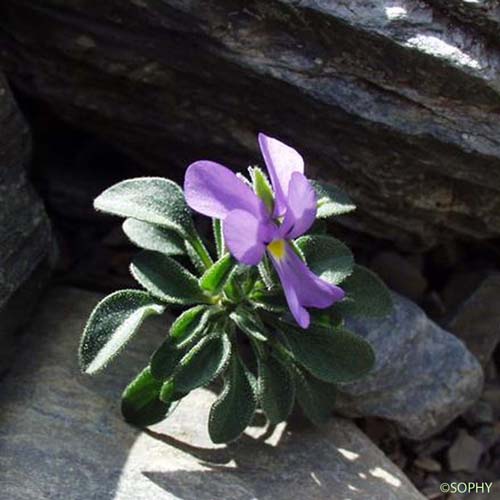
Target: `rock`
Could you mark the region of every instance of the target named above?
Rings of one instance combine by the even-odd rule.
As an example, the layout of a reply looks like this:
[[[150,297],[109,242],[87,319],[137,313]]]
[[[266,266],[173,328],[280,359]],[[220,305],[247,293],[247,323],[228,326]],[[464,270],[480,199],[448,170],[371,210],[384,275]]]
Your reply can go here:
[[[490,424],[494,422],[495,418],[492,406],[486,401],[479,400],[464,413],[463,417],[469,426],[475,426],[483,424]]]
[[[497,444],[500,440],[500,424],[497,423],[496,425],[482,425],[473,431],[472,436],[483,445],[485,451],[489,450],[492,447]]]
[[[477,470],[480,458],[484,450],[482,443],[481,443],[467,433],[465,430],[461,429],[455,441],[448,451],[447,455],[449,468],[451,472],[462,471],[473,473]]]
[[[500,300],[500,272],[489,275],[460,307],[447,325],[448,329],[464,341],[473,354],[478,358],[482,365],[486,366],[500,340]]]
[[[462,239],[491,238],[500,236],[500,106],[500,61],[495,8],[471,6],[460,0],[423,1],[401,0],[396,5],[380,0],[330,2],[325,0],[282,0],[277,2],[221,0],[216,3],[143,0],[74,1],[46,0],[42,7],[29,1],[3,0],[0,9],[0,62],[20,89],[44,101],[67,121],[94,131],[162,175],[172,175],[165,165],[182,168],[198,158],[212,158],[240,169],[257,159],[255,134],[259,129],[279,137],[303,152],[308,164],[308,173],[333,181],[346,189],[361,208],[357,216],[340,219],[347,225],[395,242],[410,250],[428,247],[456,236]]]
[[[0,373],[4,369],[15,347],[13,333],[28,319],[39,294],[47,280],[52,264],[52,242],[50,226],[43,205],[28,181],[25,169],[31,154],[31,140],[28,127],[15,103],[4,76],[0,72]]]
[[[413,464],[420,469],[430,472],[441,472],[442,468],[441,464],[436,460],[430,457],[424,456],[422,457],[418,457],[414,460]]]
[[[491,405],[494,414],[496,419],[500,420],[500,388],[496,385],[487,385],[482,395],[482,399],[483,399]]]
[[[391,289],[414,301],[418,302],[422,297],[427,288],[427,281],[418,268],[410,263],[410,261],[393,251],[384,251],[377,254],[370,263],[370,268],[378,274]]]
[[[165,317],[149,322],[125,352],[109,369],[96,379],[80,375],[76,363],[76,352],[82,327],[90,311],[101,295],[68,288],[56,288],[49,293],[27,334],[25,354],[4,380],[0,389],[2,424],[0,428],[0,481],[3,495],[10,500],[36,500],[52,498],[75,500],[94,498],[141,499],[269,499],[329,499],[420,500],[424,499],[405,477],[353,423],[340,418],[334,419],[321,430],[280,425],[270,434],[264,428],[252,427],[238,442],[225,446],[211,444],[207,431],[208,407],[215,397],[209,390],[198,390],[183,401],[168,420],[142,433],[123,422],[118,409],[120,391],[147,360],[151,352],[165,334]]]
[[[414,439],[424,439],[436,433],[463,412],[480,397],[483,381],[483,373],[478,361],[467,350],[461,341],[432,322],[418,306],[397,294],[393,294],[394,312],[386,318],[374,320],[360,319],[347,321],[348,328],[366,338],[374,348],[376,356],[376,364],[371,374],[359,381],[341,385],[338,406],[340,412],[345,415],[356,416],[378,416],[394,421],[404,436]]]

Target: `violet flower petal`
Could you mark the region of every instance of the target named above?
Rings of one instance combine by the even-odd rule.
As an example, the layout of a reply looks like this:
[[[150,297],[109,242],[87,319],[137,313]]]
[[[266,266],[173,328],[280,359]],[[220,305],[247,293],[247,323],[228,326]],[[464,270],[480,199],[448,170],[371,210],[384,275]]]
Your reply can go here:
[[[264,204],[246,183],[240,179],[229,169],[217,163],[203,160],[195,162],[189,166],[186,172],[184,184],[184,191],[187,204],[194,210],[209,217],[224,219],[232,210],[239,209],[258,215],[268,213]]]
[[[288,305],[292,314],[299,325],[303,328],[308,328],[310,321],[310,316],[305,307],[325,308],[329,307],[334,303],[344,298],[345,293],[340,287],[330,284],[316,276],[296,254],[288,243],[282,241],[283,248],[277,245],[275,247],[280,251],[273,250],[273,244],[268,248],[271,259],[276,269],[284,290]]]
[[[288,191],[287,208],[283,222],[280,228],[280,233],[284,239],[293,239],[304,234],[312,225],[315,221],[317,208],[317,198],[313,187],[302,173],[294,172],[291,177]]]
[[[223,229],[225,242],[231,254],[240,262],[249,265],[255,265],[260,262],[264,254],[266,248],[266,244],[270,242],[276,233],[277,229],[269,219],[260,219],[253,214],[244,210],[237,209],[230,212],[224,220]]]
[[[258,137],[259,145],[269,173],[275,194],[275,198],[274,217],[280,217],[286,212],[287,204],[288,190],[292,174],[295,172],[304,173],[304,162],[302,156],[294,149],[275,139],[259,133]]]

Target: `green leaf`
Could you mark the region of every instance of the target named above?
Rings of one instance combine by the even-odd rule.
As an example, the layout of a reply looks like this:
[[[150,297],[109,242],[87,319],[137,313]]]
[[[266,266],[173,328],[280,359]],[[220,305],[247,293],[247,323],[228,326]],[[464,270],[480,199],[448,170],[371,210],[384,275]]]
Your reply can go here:
[[[151,315],[157,315],[164,312],[165,307],[157,302],[150,294],[137,290],[122,290],[109,295],[98,304],[92,313],[84,330],[79,349],[79,361],[81,369],[89,374],[93,374],[104,368],[123,348],[140,327],[145,318]]]
[[[257,315],[257,314],[250,311],[242,307],[239,307],[229,315],[231,319],[241,331],[259,341],[264,342],[268,341],[268,332],[265,326]]]
[[[212,221],[212,225],[215,243],[216,245],[217,258],[221,258],[225,252],[225,246],[223,230],[223,224],[221,220],[213,218]]]
[[[226,335],[214,334],[204,338],[193,347],[181,360],[178,367],[173,375],[176,389],[183,392],[188,392],[198,387],[205,386],[214,380],[226,367],[231,355],[231,343]]]
[[[258,390],[260,405],[271,424],[276,424],[287,419],[293,407],[295,399],[295,384],[288,369],[273,356],[269,356],[265,359],[258,358]]]
[[[154,424],[164,419],[169,411],[171,404],[162,402],[159,398],[162,383],[154,378],[150,373],[149,368],[145,368],[126,388],[122,395],[121,411],[126,421],[132,424],[142,427]]]
[[[279,314],[289,311],[289,309],[283,293],[284,292],[276,290],[274,291],[261,290],[257,290],[252,293],[250,297],[255,306],[270,312]]]
[[[391,295],[389,290],[377,275],[363,266],[355,265],[353,274],[342,283],[342,287],[346,293],[345,299],[340,302],[335,304],[331,309],[336,312],[346,316],[384,317],[392,312],[393,307]]]
[[[165,403],[172,403],[182,398],[188,394],[186,392],[182,392],[177,390],[175,383],[173,379],[168,379],[170,380],[165,381],[161,387],[159,395],[159,399]]]
[[[227,254],[222,257],[209,268],[205,272],[199,281],[201,288],[210,293],[219,293],[227,281],[233,268],[236,264],[236,262],[228,252]]]
[[[177,347],[182,347],[190,343],[206,326],[210,317],[213,313],[213,311],[208,305],[199,305],[185,311],[180,315],[179,315],[170,328],[170,341],[174,343]]]
[[[166,255],[182,255],[186,253],[184,241],[176,232],[150,223],[129,218],[124,221],[122,228],[124,232],[130,240],[134,244],[141,248],[148,250],[156,251]]]
[[[211,439],[214,443],[225,443],[237,439],[251,421],[256,408],[256,399],[255,388],[252,383],[250,375],[237,355],[233,355],[226,373],[223,390],[212,406],[210,411],[208,428]]]
[[[150,368],[152,376],[158,380],[162,381],[171,377],[180,361],[185,354],[188,346],[180,347],[174,344],[170,338],[167,338],[152,355],[150,362]]]
[[[285,334],[288,345],[296,360],[301,364],[315,377],[329,383],[348,382],[358,379],[367,374],[373,367],[375,360],[375,356],[370,344],[361,337],[344,330],[329,330],[311,327],[303,332],[290,327]]]
[[[185,305],[203,302],[207,300],[198,284],[198,279],[177,262],[171,258],[157,252],[143,251],[133,259],[131,266],[131,272],[135,279],[147,290],[156,297],[166,302]]]
[[[307,263],[311,270],[322,279],[332,284],[336,285],[340,283],[348,276],[352,273],[354,262],[353,257],[348,247],[338,240],[326,235],[307,235],[296,240],[297,245],[303,253]]]
[[[271,187],[270,183],[267,178],[264,172],[258,167],[251,167],[249,170],[252,181],[253,189],[257,195],[261,198],[268,209],[271,214],[274,207],[274,194]]]
[[[330,184],[312,180],[311,182],[315,190],[318,202],[316,218],[326,218],[331,216],[344,214],[352,211],[356,209],[356,207],[347,195],[336,187]]]
[[[94,202],[95,209],[115,215],[132,218],[164,227],[175,231],[184,237],[189,238],[196,234],[190,212],[181,189],[177,184],[167,179],[156,177],[143,177],[123,181],[109,188],[96,198]]]
[[[318,426],[325,424],[331,416],[335,405],[336,394],[336,390],[334,385],[326,383],[314,378],[306,372],[294,366],[293,367],[294,378],[296,389],[296,394],[297,400],[305,415],[312,423]]]

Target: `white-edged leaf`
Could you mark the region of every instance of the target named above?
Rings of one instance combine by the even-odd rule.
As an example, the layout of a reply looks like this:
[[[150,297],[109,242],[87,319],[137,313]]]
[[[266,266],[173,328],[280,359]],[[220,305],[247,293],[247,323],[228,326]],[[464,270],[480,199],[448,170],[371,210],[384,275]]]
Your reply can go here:
[[[168,255],[182,255],[186,253],[185,245],[183,238],[179,236],[177,232],[146,222],[135,219],[129,218],[124,221],[122,227],[124,232],[133,244],[143,249],[155,251]]]
[[[343,214],[350,212],[356,209],[356,207],[347,194],[336,187],[330,184],[318,181],[310,180],[315,190],[317,198],[317,212],[316,217],[320,219]]]
[[[93,311],[84,330],[79,349],[79,360],[82,370],[89,374],[93,374],[104,368],[126,344],[137,331],[146,317],[163,313],[166,308],[157,302],[150,294],[139,290],[122,290],[109,295],[100,302]]]
[[[142,177],[122,181],[110,187],[95,199],[94,204],[96,209],[107,213],[124,217],[129,217],[165,227],[175,231],[185,237],[190,238],[195,232],[190,211],[186,203],[182,189],[173,181],[158,177]]]
[[[206,302],[206,298],[199,286],[197,278],[172,258],[157,252],[143,251],[134,258],[130,267],[131,272],[135,279],[148,291],[154,296],[161,300],[169,303],[186,305]]]

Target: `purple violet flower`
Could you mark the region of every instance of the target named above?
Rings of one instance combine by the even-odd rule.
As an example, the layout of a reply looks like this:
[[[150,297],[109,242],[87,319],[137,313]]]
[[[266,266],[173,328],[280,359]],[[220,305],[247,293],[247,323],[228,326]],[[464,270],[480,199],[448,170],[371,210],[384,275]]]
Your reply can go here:
[[[304,160],[297,151],[281,142],[261,133],[258,137],[260,148],[268,170],[275,196],[272,214],[263,202],[247,184],[226,167],[211,161],[198,161],[190,165],[186,173],[184,187],[187,203],[194,210],[207,216],[222,220],[225,242],[230,252],[240,263],[256,266],[263,258],[266,250],[275,268],[283,287],[289,308],[297,322],[303,328],[308,328],[311,318],[305,307],[325,308],[342,299],[345,294],[342,289],[321,279],[313,273],[296,253],[288,242],[304,234],[312,225],[316,217],[317,203],[314,189],[304,175]]]

